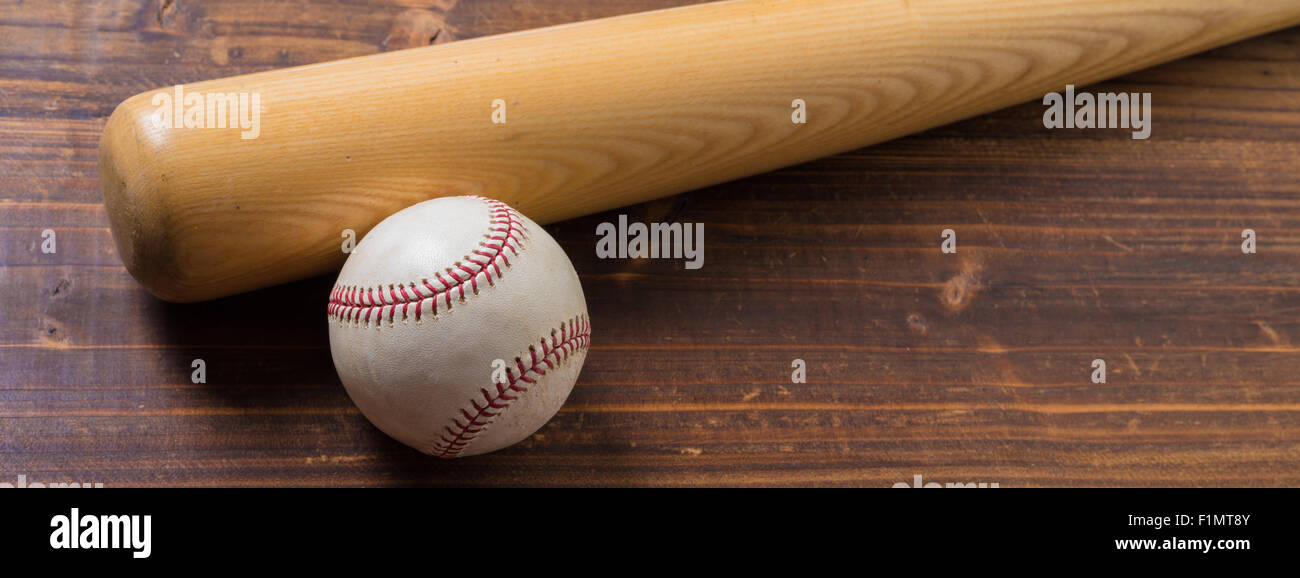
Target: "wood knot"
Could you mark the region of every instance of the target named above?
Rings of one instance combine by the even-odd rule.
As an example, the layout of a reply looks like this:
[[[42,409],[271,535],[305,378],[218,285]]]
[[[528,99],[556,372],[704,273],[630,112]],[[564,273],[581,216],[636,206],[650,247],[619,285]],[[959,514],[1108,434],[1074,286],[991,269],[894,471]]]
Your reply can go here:
[[[211,31],[204,19],[202,4],[184,3],[180,0],[155,0],[140,3],[138,25],[141,32],[176,37],[211,36]]]
[[[61,348],[66,346],[67,342],[67,336],[61,331],[56,323],[51,319],[42,317],[39,321],[38,328],[40,340],[48,347]]]
[[[395,18],[389,31],[381,46],[382,50],[389,51],[431,45],[447,43],[455,40],[454,36],[443,15],[425,9],[410,9],[401,13]]]
[[[928,331],[928,323],[922,315],[918,313],[912,313],[907,316],[906,321],[908,328],[914,333],[918,335],[925,335]]]
[[[958,312],[967,307],[978,290],[980,285],[979,274],[979,269],[977,265],[965,263],[961,272],[952,278],[945,284],[940,296],[941,303],[951,312]]]
[[[157,23],[160,27],[165,28],[169,27],[174,21],[177,7],[176,0],[158,0],[157,4],[156,15],[155,13]]]

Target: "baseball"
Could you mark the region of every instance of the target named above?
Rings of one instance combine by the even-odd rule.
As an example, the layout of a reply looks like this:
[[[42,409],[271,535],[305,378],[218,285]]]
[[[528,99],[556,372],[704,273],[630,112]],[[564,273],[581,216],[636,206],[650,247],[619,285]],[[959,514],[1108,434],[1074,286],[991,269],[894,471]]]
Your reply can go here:
[[[478,197],[446,197],[419,203],[396,213],[376,225],[351,252],[331,292],[328,309],[330,346],[335,367],[351,399],[373,424],[392,437],[427,454],[446,458],[476,455],[500,449],[529,437],[552,417],[567,398],[583,365],[589,342],[590,329],[585,300],[578,276],[564,251],[541,227],[500,201]]]

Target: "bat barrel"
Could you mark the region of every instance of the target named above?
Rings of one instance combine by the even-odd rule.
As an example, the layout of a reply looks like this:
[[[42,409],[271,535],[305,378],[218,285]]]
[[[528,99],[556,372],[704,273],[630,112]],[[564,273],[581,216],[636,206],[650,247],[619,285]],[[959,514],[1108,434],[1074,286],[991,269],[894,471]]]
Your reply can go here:
[[[586,22],[165,88],[136,95],[121,104],[107,122],[100,146],[101,185],[117,248],[129,271],[154,294],[170,301],[193,301],[225,296],[336,270],[342,264],[345,229],[360,236],[389,214],[420,201],[441,196],[475,194],[498,198],[543,223],[661,197],[853,149],[1036,98],[1069,84],[1083,85],[1253,35],[1300,23],[1300,3],[1293,0],[1103,0],[1075,4],[1041,0],[733,0]]]

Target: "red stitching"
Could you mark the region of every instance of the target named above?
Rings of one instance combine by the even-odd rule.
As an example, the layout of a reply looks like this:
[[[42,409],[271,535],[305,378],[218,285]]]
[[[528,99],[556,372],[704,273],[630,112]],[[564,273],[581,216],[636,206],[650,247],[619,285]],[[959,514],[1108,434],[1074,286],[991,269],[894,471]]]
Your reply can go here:
[[[474,412],[464,408],[459,411],[463,419],[452,418],[452,424],[444,427],[448,435],[441,435],[441,442],[435,445],[436,456],[446,458],[456,457],[499,415],[520,396],[514,394],[527,392],[528,388],[518,383],[536,384],[535,377],[546,376],[546,370],[553,369],[575,351],[587,349],[590,341],[590,324],[585,314],[560,325],[558,339],[554,330],[550,336],[551,343],[548,347],[546,336],[540,339],[544,355],[539,359],[534,345],[529,346],[531,366],[525,366],[522,356],[515,359],[520,375],[516,376],[508,367],[506,371],[508,383],[495,383],[495,397],[486,389],[481,389],[482,401],[475,398],[469,399]]]
[[[461,261],[442,271],[433,273],[433,278],[442,288],[437,287],[427,278],[406,284],[368,287],[354,286],[335,286],[331,292],[327,311],[329,319],[369,325],[372,312],[378,325],[386,318],[391,326],[395,321],[395,314],[400,305],[404,321],[408,319],[409,305],[415,305],[416,323],[421,321],[423,305],[426,300],[431,300],[431,313],[437,314],[439,297],[443,297],[444,309],[452,308],[452,292],[461,300],[465,300],[465,283],[469,283],[471,291],[476,295],[479,290],[477,276],[482,273],[490,285],[495,285],[494,275],[499,278],[503,274],[497,260],[511,266],[505,250],[518,255],[527,233],[518,213],[506,204],[496,200],[475,196],[488,205],[490,218],[486,238]]]

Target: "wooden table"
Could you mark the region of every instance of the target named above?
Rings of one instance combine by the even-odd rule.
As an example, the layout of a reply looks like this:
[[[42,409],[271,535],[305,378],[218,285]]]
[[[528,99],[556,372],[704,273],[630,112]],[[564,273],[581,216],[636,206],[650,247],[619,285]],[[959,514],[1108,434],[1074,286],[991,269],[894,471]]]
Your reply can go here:
[[[432,460],[387,438],[359,415],[334,374],[326,336],[325,305],[331,277],[200,304],[174,305],[156,300],[135,284],[115,253],[97,182],[97,141],[103,122],[119,100],[148,88],[687,3],[656,0],[505,2],[131,0],[120,2],[25,0],[0,5],[0,481],[101,482],[108,486],[381,485],[890,485],[914,480],[996,482],[1002,486],[1131,485],[1298,485],[1300,476],[1300,29],[1283,31],[1120,78],[1090,90],[1153,92],[1153,137],[1134,141],[1126,130],[1046,131],[1035,102],[879,146],[680,196],[548,227],[573,258],[589,299],[594,343],[578,385],[561,414],[528,441],[496,454],[454,461]],[[596,259],[594,227],[623,213],[635,220],[705,223],[704,268],[687,271],[680,261]],[[957,232],[957,254],[939,251],[943,228]],[[318,304],[278,299],[302,289],[320,293]],[[207,383],[191,384],[191,361],[206,361]],[[1242,230],[1258,234],[1258,253],[1242,254]],[[1107,383],[1092,383],[1094,358],[1107,362]],[[791,382],[794,359],[806,361],[807,383]],[[56,253],[41,252],[43,230],[56,231]]]

